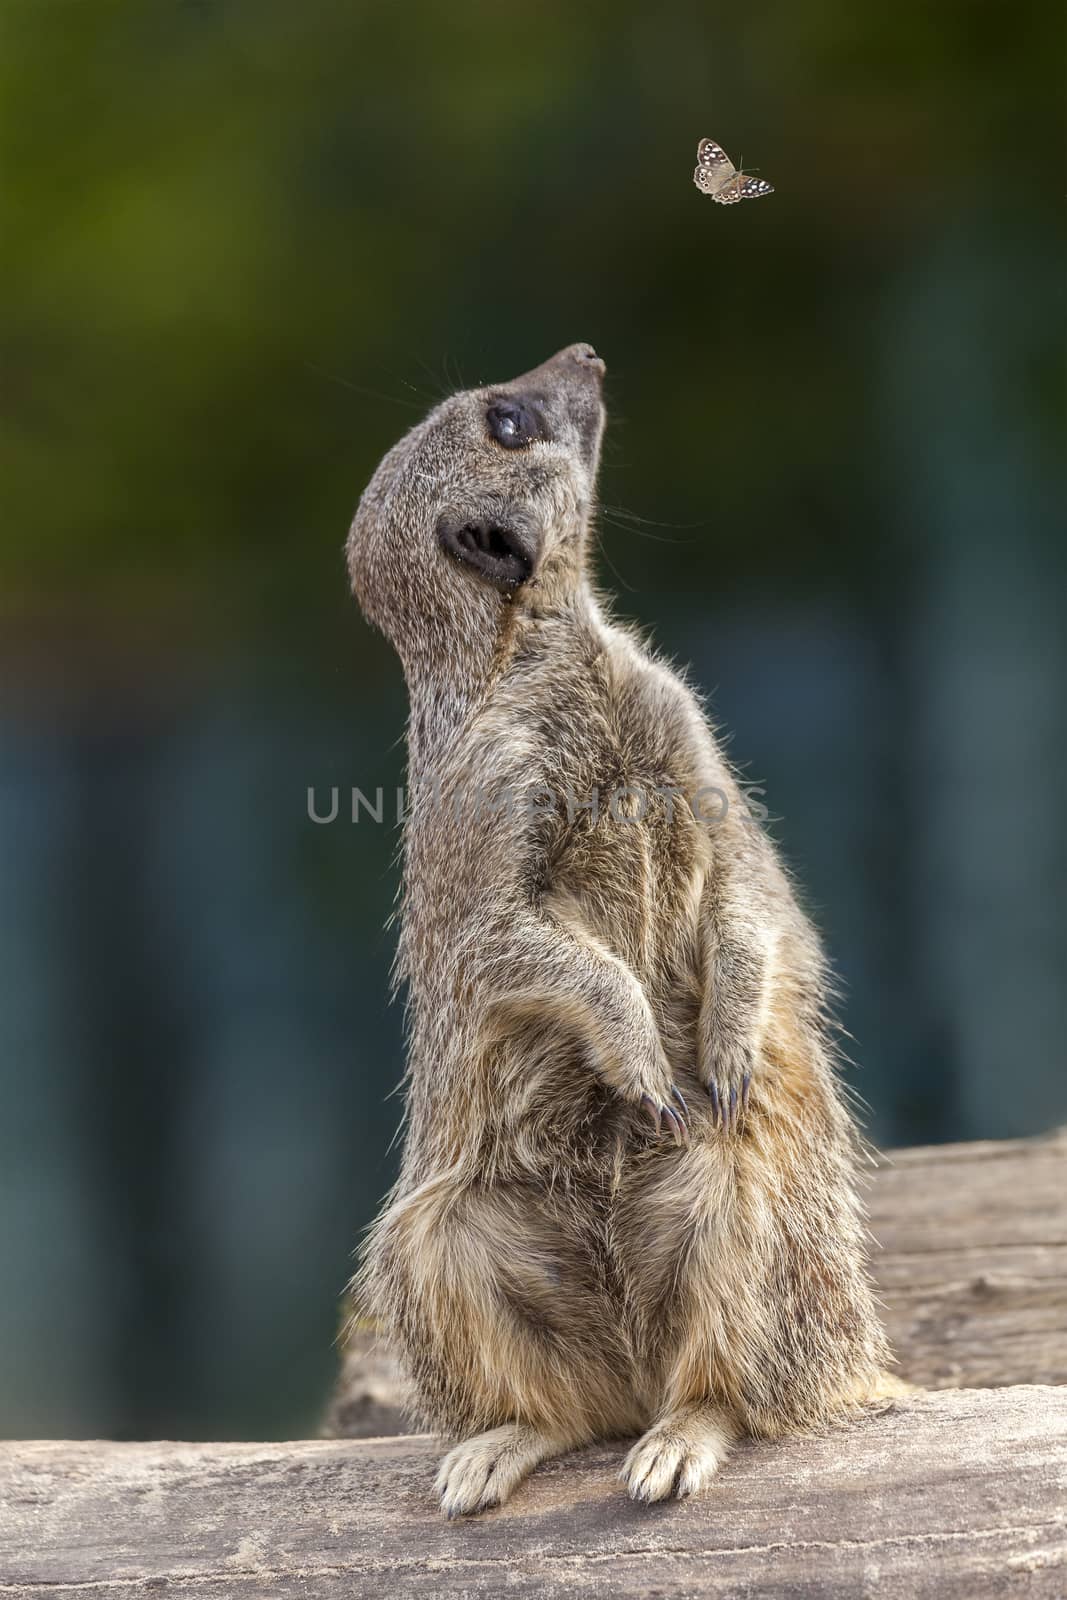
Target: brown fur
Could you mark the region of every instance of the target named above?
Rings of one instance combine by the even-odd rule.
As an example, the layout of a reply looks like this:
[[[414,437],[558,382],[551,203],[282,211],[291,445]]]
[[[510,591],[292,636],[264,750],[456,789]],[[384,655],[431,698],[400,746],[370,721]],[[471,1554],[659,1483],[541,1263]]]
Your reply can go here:
[[[589,584],[587,550],[602,419],[599,361],[578,345],[513,383],[449,398],[387,455],[362,499],[347,545],[353,585],[366,613],[398,648],[410,689],[410,784],[435,784],[440,803],[416,803],[406,826],[399,976],[407,984],[410,1034],[406,1134],[400,1178],[366,1243],[355,1292],[404,1355],[423,1422],[462,1441],[444,1461],[438,1487],[449,1515],[498,1502],[538,1460],[591,1439],[647,1431],[623,1469],[633,1495],[650,1500],[702,1487],[738,1433],[778,1436],[847,1415],[889,1390],[886,1343],[872,1301],[854,1173],[858,1141],[836,1081],[822,955],[768,839],[753,825],[693,690],[630,631],[612,622]],[[517,518],[536,537],[531,579],[504,593],[438,546],[440,516]],[[622,822],[605,813],[614,786],[693,793],[708,784],[730,797],[726,819],[712,828],[685,801],[654,795],[643,818]],[[535,394],[550,437],[505,450],[486,431],[488,400]],[[530,808],[482,813],[446,802],[463,788],[530,797]],[[686,1143],[668,1115],[657,1133],[643,1097],[670,1108],[675,1084],[686,1101]],[[563,807],[559,796],[588,797],[598,787],[603,815]],[[724,1126],[707,1091],[710,1083],[735,1114]]]

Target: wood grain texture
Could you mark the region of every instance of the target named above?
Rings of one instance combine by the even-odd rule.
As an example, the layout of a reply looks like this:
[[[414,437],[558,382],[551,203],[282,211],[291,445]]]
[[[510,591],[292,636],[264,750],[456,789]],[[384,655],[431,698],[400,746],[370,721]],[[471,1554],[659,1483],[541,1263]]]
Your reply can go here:
[[[1067,1590],[1067,1389],[1022,1387],[922,1395],[861,1424],[801,1442],[741,1445],[704,1497],[650,1508],[632,1505],[616,1480],[623,1447],[592,1449],[541,1467],[504,1507],[473,1520],[447,1523],[429,1495],[437,1449],[424,1437],[283,1444],[11,1444],[0,1446],[0,1595],[68,1600],[149,1595],[318,1600],[406,1594],[444,1596],[833,1596],[890,1600],[1062,1597]]]
[[[1038,1139],[917,1147],[892,1152],[878,1159],[867,1198],[875,1244],[872,1262],[900,1374],[911,1382],[931,1388],[1067,1383],[1067,1130]],[[327,1437],[362,1437],[406,1431],[401,1378],[388,1350],[366,1333],[356,1335],[346,1349],[342,1377],[323,1430]]]
[[[932,1389],[858,1425],[783,1444],[741,1443],[705,1497],[651,1508],[631,1505],[615,1479],[624,1447],[594,1449],[544,1465],[506,1506],[477,1519],[448,1524],[430,1495],[439,1446],[421,1435],[276,1444],[128,1444],[39,1442],[0,1444],[0,1599],[107,1600],[151,1595],[289,1600],[394,1595],[486,1596],[871,1597],[905,1600],[1067,1596],[1067,1386],[1067,1337],[1067,1135],[1039,1140],[910,1149],[885,1157],[874,1171],[869,1199],[877,1276],[903,1376]],[[399,1379],[389,1353],[362,1340],[348,1351],[346,1385],[332,1425],[355,1432],[398,1425]]]
[[[1067,1382],[1067,1134],[1063,1130],[1041,1139],[920,1147],[892,1152],[881,1160],[869,1193],[870,1223],[877,1245],[872,1262],[901,1376],[929,1388]]]

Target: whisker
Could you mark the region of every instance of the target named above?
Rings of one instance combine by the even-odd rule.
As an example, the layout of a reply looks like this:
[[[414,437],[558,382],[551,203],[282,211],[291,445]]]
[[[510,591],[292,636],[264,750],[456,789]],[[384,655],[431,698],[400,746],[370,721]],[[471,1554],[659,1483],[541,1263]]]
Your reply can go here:
[[[599,526],[595,525],[593,530],[597,554],[601,556],[621,587],[631,593],[637,593],[636,588],[625,580],[608,554],[600,532]]]
[[[446,352],[444,358],[444,367],[446,379],[451,386],[451,393],[462,390],[467,386],[464,382],[459,366],[458,361],[454,361],[450,354]],[[451,375],[450,370],[454,366],[455,376]]]
[[[431,368],[424,358],[420,357],[418,363],[432,387],[432,392],[436,403],[446,398],[453,392],[447,378],[438,373]]]
[[[682,524],[656,519],[647,518],[622,506],[606,505],[601,501],[600,510],[619,519],[622,524],[632,526],[636,532],[645,527],[653,527],[671,529],[678,531],[692,531],[704,529],[708,525],[703,521],[696,521]],[[663,542],[692,543],[692,540],[667,541]]]
[[[618,519],[601,509],[601,520],[620,530],[637,536],[649,541],[676,546],[692,545],[696,541],[692,539],[676,539],[651,533],[635,524]]]
[[[385,393],[356,383],[345,377],[308,360],[301,362],[310,371],[323,378],[362,396],[391,404],[398,405],[404,408],[422,411],[423,405],[405,398]]]
[[[599,505],[601,509],[606,509],[621,517],[627,518],[636,522],[652,526],[678,528],[695,528],[704,525],[698,522],[681,524],[660,519],[650,518],[638,513],[630,508],[622,505],[609,504],[601,501]]]

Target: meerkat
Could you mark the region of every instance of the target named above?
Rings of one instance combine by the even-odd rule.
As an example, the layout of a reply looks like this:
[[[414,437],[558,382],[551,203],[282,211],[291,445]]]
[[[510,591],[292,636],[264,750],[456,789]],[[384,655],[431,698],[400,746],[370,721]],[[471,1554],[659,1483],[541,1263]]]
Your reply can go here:
[[[406,1125],[399,1179],[366,1239],[352,1292],[402,1356],[418,1423],[453,1440],[435,1487],[449,1517],[500,1504],[539,1462],[595,1440],[636,1437],[621,1474],[633,1498],[651,1502],[703,1489],[739,1435],[777,1438],[851,1415],[897,1391],[871,1290],[856,1175],[859,1140],[837,1079],[825,959],[768,837],[753,823],[693,688],[610,613],[592,585],[590,539],[602,429],[604,364],[589,345],[575,344],[514,381],[452,395],[387,453],[362,497],[346,545],[351,584],[365,614],[398,651],[409,689],[409,814],[405,824],[397,974],[407,991]]]

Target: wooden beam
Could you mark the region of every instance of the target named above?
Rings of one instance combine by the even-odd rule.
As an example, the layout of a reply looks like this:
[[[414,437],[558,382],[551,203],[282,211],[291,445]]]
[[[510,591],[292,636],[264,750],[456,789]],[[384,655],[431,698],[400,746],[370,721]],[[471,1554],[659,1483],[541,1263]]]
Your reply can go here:
[[[162,1444],[38,1443],[0,1445],[0,1595],[6,1600],[130,1600],[131,1596],[223,1597],[227,1600],[390,1600],[400,1593],[441,1597],[692,1597],[877,1596],[881,1600],[1061,1599],[1067,1587],[1067,1389],[1022,1387],[987,1391],[950,1391],[918,1397],[860,1424],[803,1441],[741,1444],[703,1497],[649,1508],[631,1504],[616,1479],[623,1447],[597,1448],[544,1465],[501,1509],[455,1524],[444,1521],[430,1495],[437,1445],[423,1437],[279,1444]]]
[[[128,1600],[135,1595],[311,1600],[395,1595],[522,1596],[879,1596],[879,1600],[1024,1596],[1062,1600],[1067,1591],[1067,1386],[1067,1332],[1067,1138],[912,1149],[886,1156],[873,1175],[870,1202],[876,1273],[904,1376],[932,1388],[862,1423],[786,1444],[742,1442],[707,1495],[648,1509],[630,1504],[616,1479],[623,1447],[593,1449],[541,1467],[505,1508],[451,1525],[441,1518],[430,1491],[439,1445],[423,1436],[269,1444],[130,1444],[37,1442],[0,1444],[0,1600]],[[397,1423],[400,1383],[389,1350],[368,1351],[365,1339],[352,1345],[333,1426],[353,1432]]]
[[[890,1153],[879,1164],[869,1194],[870,1226],[877,1242],[873,1265],[901,1375],[915,1383],[934,1388],[1028,1383],[1067,1384],[1067,1131],[1046,1138],[911,1148]]]

